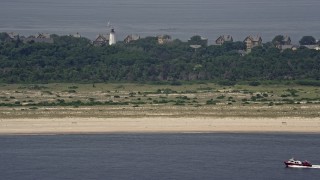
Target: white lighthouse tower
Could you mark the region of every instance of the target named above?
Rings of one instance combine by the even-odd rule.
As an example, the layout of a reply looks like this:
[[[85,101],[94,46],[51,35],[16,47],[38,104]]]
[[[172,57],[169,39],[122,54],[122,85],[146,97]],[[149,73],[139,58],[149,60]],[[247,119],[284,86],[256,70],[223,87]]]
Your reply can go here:
[[[111,45],[116,44],[116,40],[114,28],[111,28],[111,31],[109,35],[109,45]]]

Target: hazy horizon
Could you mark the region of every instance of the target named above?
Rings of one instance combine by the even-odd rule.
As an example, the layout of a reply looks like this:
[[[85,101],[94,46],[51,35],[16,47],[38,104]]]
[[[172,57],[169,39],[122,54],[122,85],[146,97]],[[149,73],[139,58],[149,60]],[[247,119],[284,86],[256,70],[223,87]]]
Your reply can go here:
[[[42,32],[53,33],[61,35],[73,34],[77,32],[86,37],[93,39],[98,33],[108,33],[107,24],[109,20],[116,30],[118,40],[122,40],[127,34],[138,34],[143,37],[148,36],[153,36],[161,34],[169,34],[175,39],[185,40],[194,35],[200,35],[208,38],[211,43],[221,34],[229,34],[233,36],[236,41],[242,40],[249,35],[261,35],[264,42],[269,41],[278,34],[289,35],[295,43],[304,35],[310,35],[318,39],[320,38],[320,21],[317,10],[320,8],[320,1],[312,0],[307,0],[303,1],[293,0],[221,0],[163,0],[160,2],[153,0],[111,0],[107,1],[99,0],[86,1],[82,0],[58,0],[54,1],[46,0],[0,0],[1,4],[0,11],[0,32],[16,32],[26,35]]]

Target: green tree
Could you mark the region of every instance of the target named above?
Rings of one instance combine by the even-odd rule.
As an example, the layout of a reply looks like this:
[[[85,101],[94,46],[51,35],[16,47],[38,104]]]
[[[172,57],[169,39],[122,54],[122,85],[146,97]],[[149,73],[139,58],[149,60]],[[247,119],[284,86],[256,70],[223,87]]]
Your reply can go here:
[[[202,47],[206,47],[208,42],[208,40],[204,38],[200,37],[202,36],[196,35],[194,36],[192,36],[188,42],[190,45],[201,45]]]
[[[315,45],[316,43],[316,39],[312,36],[303,36],[301,40],[299,41],[300,45]]]
[[[237,41],[239,42],[226,42],[222,45],[222,49],[223,47],[228,53],[228,51],[237,50],[244,50],[245,48],[245,43],[241,41]]]
[[[9,35],[6,33],[2,32],[1,34],[0,32],[0,42],[3,41],[5,41],[9,39]]]
[[[272,43],[274,46],[283,45],[284,43],[284,36],[282,35],[278,35],[274,37],[272,41]]]
[[[194,80],[208,80],[218,82],[226,80],[236,83],[236,81],[241,81],[258,82],[264,80],[273,80],[292,79],[301,80],[305,79],[316,80],[320,79],[320,52],[311,50],[306,48],[295,51],[288,50],[281,52],[269,42],[262,47],[253,48],[249,55],[241,56],[236,51],[245,47],[243,42],[226,43],[221,46],[212,45],[195,51],[191,48],[189,43],[176,40],[172,43],[163,45],[158,45],[156,37],[149,37],[140,39],[129,44],[118,44],[114,46],[95,47],[91,45],[88,39],[54,35],[55,42],[53,44],[43,43],[34,43],[30,44],[20,43],[17,47],[16,42],[6,41],[0,43],[0,83],[4,82],[11,83],[31,83],[64,82],[92,83],[121,81],[146,82],[150,81],[160,83],[176,82]],[[202,40],[200,36],[192,37],[192,40],[197,41]]]

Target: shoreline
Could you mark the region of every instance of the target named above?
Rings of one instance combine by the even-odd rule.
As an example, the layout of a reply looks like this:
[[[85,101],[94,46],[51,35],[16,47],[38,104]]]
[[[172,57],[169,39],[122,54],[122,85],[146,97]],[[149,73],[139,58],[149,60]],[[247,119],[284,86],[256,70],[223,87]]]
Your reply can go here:
[[[294,118],[290,117],[272,118],[264,118],[258,117],[254,118],[250,117],[226,117],[222,118],[218,117],[162,117],[140,118],[123,118],[117,118],[38,118],[34,119],[28,118],[0,119],[0,136],[9,135],[53,135],[76,134],[125,134],[148,133],[152,134],[191,133],[279,133],[320,134],[320,118],[308,118],[298,117]]]

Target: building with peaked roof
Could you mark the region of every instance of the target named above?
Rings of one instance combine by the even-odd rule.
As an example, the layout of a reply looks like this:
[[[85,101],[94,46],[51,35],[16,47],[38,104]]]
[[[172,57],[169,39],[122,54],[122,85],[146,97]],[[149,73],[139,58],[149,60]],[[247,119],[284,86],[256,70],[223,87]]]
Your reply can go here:
[[[301,45],[304,47],[312,50],[316,50],[319,51],[320,50],[320,46],[318,45]]]
[[[20,37],[20,35],[18,33],[14,32],[6,32],[6,33],[8,37],[6,41],[17,41]]]
[[[247,52],[251,52],[252,48],[259,46],[263,45],[262,44],[262,40],[261,36],[253,36],[249,35],[251,36],[246,37],[244,41],[246,45]]]
[[[17,39],[19,36],[19,34],[15,32],[10,32],[6,34],[12,39]]]
[[[226,42],[233,42],[233,37],[230,35],[222,35],[218,37],[215,42],[217,45],[221,45],[225,43]]]
[[[37,33],[36,35],[32,35],[26,38],[23,38],[23,42],[26,43],[30,42],[39,43],[51,43],[55,42],[53,40],[53,38],[51,38],[51,35],[47,33]]]
[[[172,42],[172,40],[171,36],[167,35],[159,35],[158,38],[158,44],[164,44]]]
[[[93,42],[93,45],[96,46],[100,46],[109,44],[109,34],[99,34],[99,36],[98,34],[96,38]]]
[[[290,45],[280,45],[276,46],[281,50],[282,53],[284,50],[292,49],[290,50],[296,51],[299,47],[299,45],[294,45],[288,44]]]
[[[51,35],[47,33],[37,33],[35,36],[35,38],[42,39],[49,39]]]
[[[116,38],[114,29],[113,28],[109,31],[111,32],[107,34],[100,34],[96,36],[95,40],[92,41],[92,44],[95,46],[109,45],[113,45],[116,44]]]
[[[132,35],[128,35],[124,40],[125,43],[129,43],[133,41],[139,40],[140,38],[140,36],[136,34],[130,34]]]
[[[278,41],[273,40],[274,45],[279,49],[281,50],[288,49],[292,49],[290,48],[294,46],[291,45],[291,39],[290,37],[286,35],[287,36],[285,36],[280,35],[276,37],[282,36],[283,38],[279,43],[279,39]]]
[[[282,44],[285,45],[291,45],[291,38],[290,37],[286,35],[287,36],[284,36]]]
[[[81,36],[79,32],[75,33],[77,34],[70,34],[71,37],[80,38],[81,38]]]

